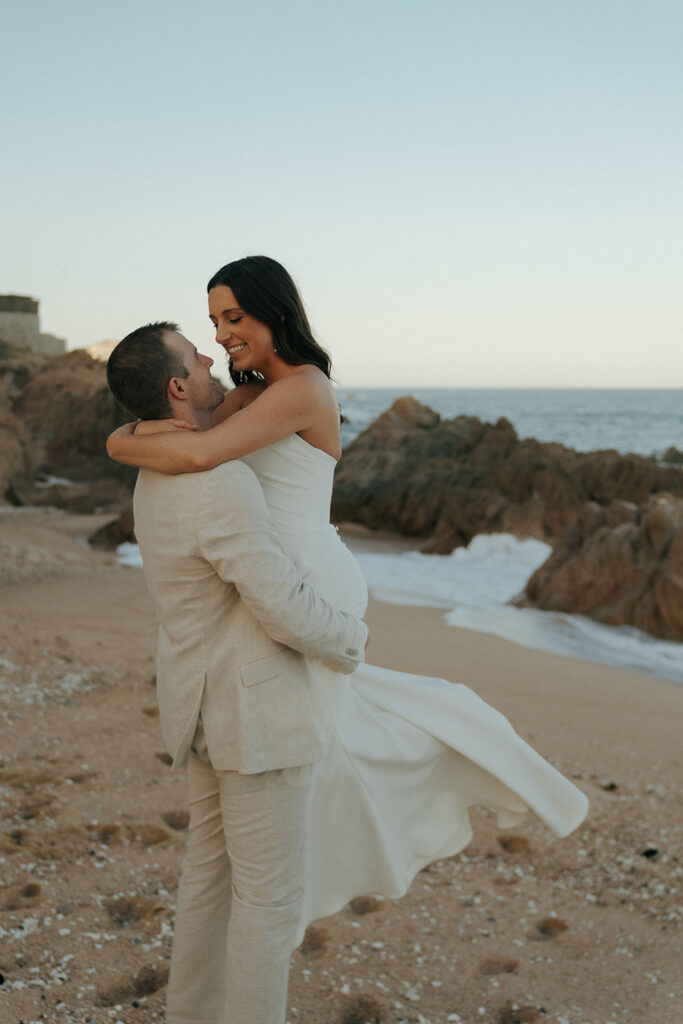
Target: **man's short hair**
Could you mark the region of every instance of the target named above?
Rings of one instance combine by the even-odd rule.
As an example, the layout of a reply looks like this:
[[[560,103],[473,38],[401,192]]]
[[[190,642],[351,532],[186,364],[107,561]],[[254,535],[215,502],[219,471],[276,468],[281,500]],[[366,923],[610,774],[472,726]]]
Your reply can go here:
[[[117,401],[139,419],[161,419],[170,417],[172,413],[167,390],[168,382],[174,377],[186,378],[189,374],[179,358],[164,342],[164,334],[178,332],[178,325],[172,322],[162,321],[143,325],[125,337],[112,352],[107,363],[107,376],[108,384]]]

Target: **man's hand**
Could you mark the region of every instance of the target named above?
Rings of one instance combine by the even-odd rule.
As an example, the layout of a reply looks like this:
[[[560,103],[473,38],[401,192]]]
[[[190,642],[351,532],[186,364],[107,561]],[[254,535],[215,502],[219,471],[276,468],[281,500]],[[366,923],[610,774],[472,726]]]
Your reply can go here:
[[[149,434],[174,430],[188,430],[195,431],[199,428],[195,425],[182,420],[169,418],[159,420],[139,421],[135,427],[133,432],[139,436]]]

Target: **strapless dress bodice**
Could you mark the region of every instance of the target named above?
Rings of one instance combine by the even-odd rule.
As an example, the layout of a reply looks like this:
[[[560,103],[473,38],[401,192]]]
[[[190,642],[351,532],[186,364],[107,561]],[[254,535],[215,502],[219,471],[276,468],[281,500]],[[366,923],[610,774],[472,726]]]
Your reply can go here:
[[[307,533],[329,529],[332,488],[336,462],[333,457],[305,441],[298,434],[294,434],[241,458],[254,471],[261,485],[273,520],[279,532],[296,533]]]

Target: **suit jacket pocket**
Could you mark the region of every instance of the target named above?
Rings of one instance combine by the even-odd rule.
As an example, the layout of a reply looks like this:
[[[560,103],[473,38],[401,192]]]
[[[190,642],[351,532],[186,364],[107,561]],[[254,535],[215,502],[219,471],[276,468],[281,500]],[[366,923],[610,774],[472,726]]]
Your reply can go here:
[[[283,650],[243,663],[240,668],[243,685],[249,687],[295,671],[301,656],[291,650]]]

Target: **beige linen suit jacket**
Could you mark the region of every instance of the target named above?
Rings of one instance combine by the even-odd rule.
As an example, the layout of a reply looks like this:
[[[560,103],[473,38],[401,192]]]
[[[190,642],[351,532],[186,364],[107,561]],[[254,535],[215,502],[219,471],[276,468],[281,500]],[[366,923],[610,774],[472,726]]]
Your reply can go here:
[[[200,711],[210,759],[215,769],[252,773],[314,762],[322,753],[327,720],[324,687],[308,658],[319,660],[348,674],[363,660],[367,631],[364,623],[330,606],[303,582],[276,535],[259,482],[247,465],[235,460],[203,473],[169,476],[141,469],[134,495],[135,532],[141,550],[147,583],[156,606],[158,625],[157,686],[162,733],[176,770],[186,762]]]

